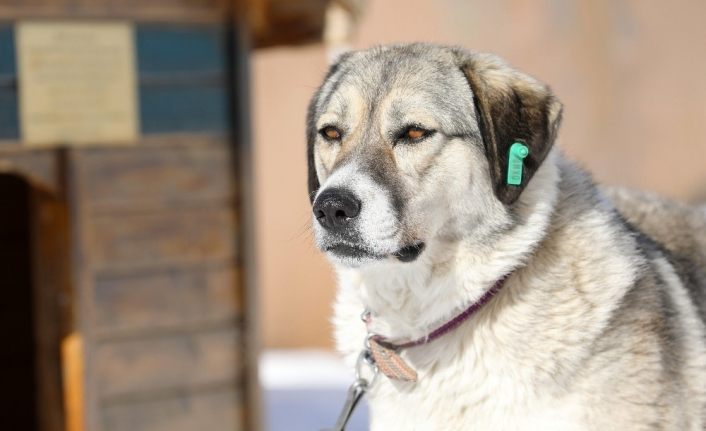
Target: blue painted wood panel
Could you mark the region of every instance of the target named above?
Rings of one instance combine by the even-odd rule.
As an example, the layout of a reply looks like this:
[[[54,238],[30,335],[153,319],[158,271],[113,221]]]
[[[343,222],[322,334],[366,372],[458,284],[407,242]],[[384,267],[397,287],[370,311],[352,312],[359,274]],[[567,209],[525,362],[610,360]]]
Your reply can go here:
[[[226,62],[228,53],[226,47],[226,34],[224,28],[219,26],[189,26],[146,24],[137,24],[135,34],[136,59],[139,79],[139,105],[141,132],[145,134],[174,133],[183,132],[226,133],[230,127]],[[16,58],[13,26],[9,24],[0,25],[0,139],[19,139],[19,131]]]
[[[143,134],[183,132],[224,132],[228,130],[228,103],[224,87],[195,86],[163,87],[141,87],[140,94],[141,129]]]
[[[0,88],[0,139],[16,139],[19,135],[18,103],[16,91],[13,89],[8,89]]]
[[[12,26],[6,24],[0,26],[0,139],[15,139],[19,134],[18,125],[18,115],[16,87],[16,63],[15,56],[14,35]]]
[[[0,79],[9,76],[14,77],[16,73],[16,69],[14,35],[13,26],[6,24],[4,25],[0,24]]]
[[[136,50],[140,73],[204,72],[221,73],[225,68],[226,49],[224,44],[225,38],[223,28],[210,26],[194,27],[160,26],[155,25],[151,26],[137,26],[136,31]]]

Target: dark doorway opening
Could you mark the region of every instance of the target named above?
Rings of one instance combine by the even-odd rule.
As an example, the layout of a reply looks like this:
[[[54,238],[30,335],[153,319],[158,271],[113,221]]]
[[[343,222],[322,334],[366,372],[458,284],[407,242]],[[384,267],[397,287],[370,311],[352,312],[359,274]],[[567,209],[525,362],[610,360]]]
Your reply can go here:
[[[26,181],[14,175],[0,175],[0,339],[2,343],[0,350],[0,423],[3,429],[24,430],[33,431],[38,429],[38,414],[37,397],[35,323],[32,271],[30,187]]]

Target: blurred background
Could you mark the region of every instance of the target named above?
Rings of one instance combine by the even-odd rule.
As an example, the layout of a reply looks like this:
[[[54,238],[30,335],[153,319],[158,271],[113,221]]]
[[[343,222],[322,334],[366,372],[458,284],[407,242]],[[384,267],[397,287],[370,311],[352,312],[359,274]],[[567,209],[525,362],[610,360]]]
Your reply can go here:
[[[0,426],[20,430],[62,431],[165,430],[311,430],[333,425],[352,377],[333,351],[330,320],[336,280],[322,255],[313,246],[307,195],[304,122],[307,104],[333,58],[345,50],[406,41],[447,43],[499,54],[515,66],[550,84],[566,107],[558,145],[603,183],[646,189],[685,201],[706,200],[706,142],[700,135],[706,119],[706,3],[697,1],[577,0],[152,0],[0,0],[0,289],[0,333],[4,339],[0,352]],[[356,414],[349,430],[367,430],[365,408]]]

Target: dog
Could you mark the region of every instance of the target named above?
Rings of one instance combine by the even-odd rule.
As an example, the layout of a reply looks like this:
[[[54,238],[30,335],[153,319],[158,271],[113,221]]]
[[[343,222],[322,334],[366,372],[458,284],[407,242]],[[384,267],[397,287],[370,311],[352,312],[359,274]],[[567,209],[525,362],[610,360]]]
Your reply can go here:
[[[369,405],[372,431],[409,430],[705,430],[706,416],[706,209],[673,203],[645,193],[598,187],[587,173],[565,158],[554,145],[562,117],[562,105],[547,85],[511,67],[496,56],[452,47],[418,43],[379,47],[344,54],[330,70],[310,102],[307,119],[308,184],[316,245],[331,261],[339,280],[333,319],[337,347],[351,367],[364,368],[369,376]]]

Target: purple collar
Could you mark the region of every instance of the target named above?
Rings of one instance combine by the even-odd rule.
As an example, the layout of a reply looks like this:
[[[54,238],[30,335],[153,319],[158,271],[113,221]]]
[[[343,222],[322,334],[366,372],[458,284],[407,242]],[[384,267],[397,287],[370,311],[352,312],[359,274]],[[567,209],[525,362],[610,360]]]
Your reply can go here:
[[[463,311],[441,326],[422,337],[408,342],[397,344],[387,341],[383,336],[374,336],[377,342],[395,350],[399,350],[422,345],[427,344],[441,337],[455,329],[471,317],[492,299],[504,285],[509,275],[500,279],[476,301]],[[370,323],[370,317],[364,318],[365,323]]]

